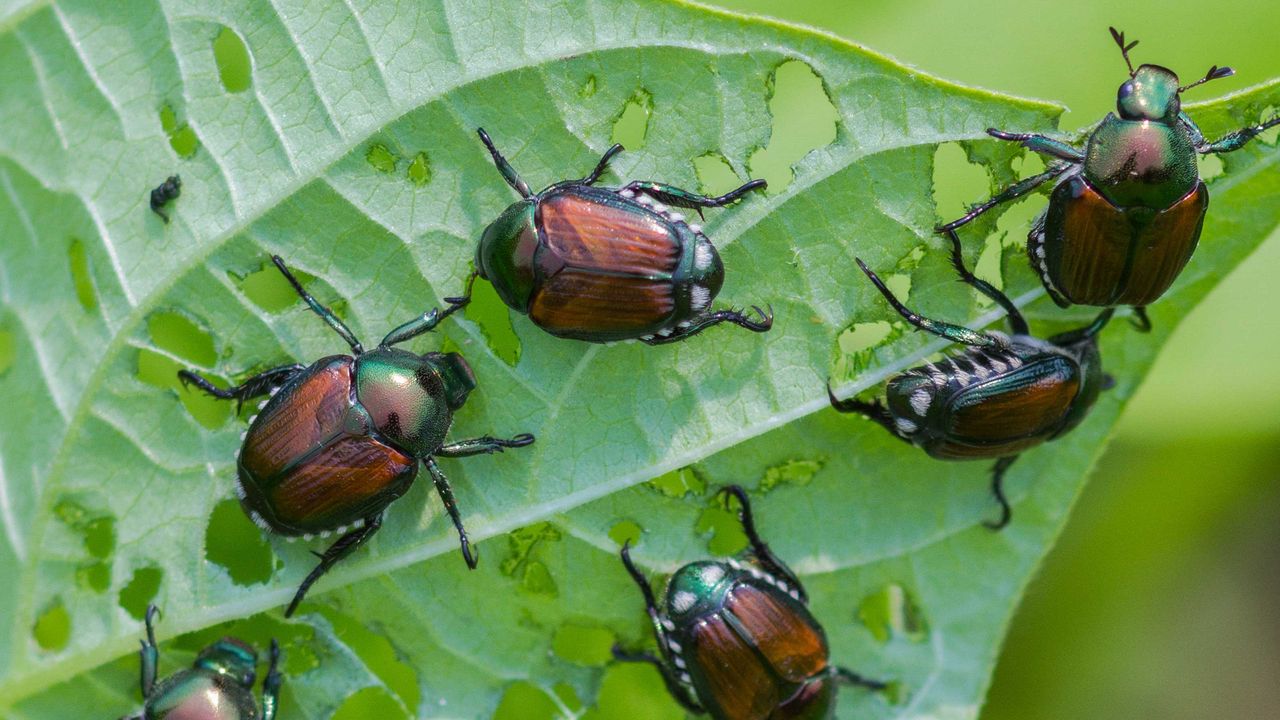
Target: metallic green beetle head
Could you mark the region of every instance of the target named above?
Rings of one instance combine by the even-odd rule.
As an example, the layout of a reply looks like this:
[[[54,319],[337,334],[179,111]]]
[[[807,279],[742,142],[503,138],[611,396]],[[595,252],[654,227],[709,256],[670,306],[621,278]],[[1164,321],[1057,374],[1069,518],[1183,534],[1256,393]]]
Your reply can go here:
[[[476,387],[475,377],[466,361],[457,353],[429,353],[422,355],[394,348],[381,347],[360,355],[357,361],[356,380],[357,398],[369,415],[377,431],[403,450],[421,458],[438,450],[451,422],[453,412],[463,405],[470,391]]]
[[[1129,71],[1130,79],[1119,87],[1117,102],[1117,112],[1122,119],[1136,121],[1159,121],[1171,124],[1176,121],[1181,111],[1180,93],[1211,80],[1227,77],[1235,73],[1230,67],[1212,66],[1203,78],[1186,86],[1179,86],[1178,76],[1171,70],[1157,65],[1145,64],[1135,70],[1128,53],[1137,45],[1138,41],[1126,42],[1124,33],[1109,27],[1113,39],[1120,49]]]
[[[736,571],[722,562],[707,560],[687,564],[678,569],[668,581],[666,596],[666,614],[677,624],[717,610],[723,602],[724,594],[733,581]]]
[[[222,675],[230,678],[243,687],[250,688],[254,685],[256,673],[257,653],[252,647],[234,638],[226,637],[203,649],[195,660],[194,667]]]
[[[1162,121],[1168,123],[1174,122],[1181,111],[1179,79],[1174,72],[1161,66],[1146,64],[1138,68],[1128,80],[1119,87],[1117,99],[1117,111],[1120,117],[1126,120],[1139,120]]]
[[[537,203],[529,198],[512,204],[485,229],[477,249],[475,267],[480,277],[490,281],[504,302],[510,307],[518,309],[527,309],[534,286],[534,254],[538,246],[538,235],[535,223],[535,210]]]

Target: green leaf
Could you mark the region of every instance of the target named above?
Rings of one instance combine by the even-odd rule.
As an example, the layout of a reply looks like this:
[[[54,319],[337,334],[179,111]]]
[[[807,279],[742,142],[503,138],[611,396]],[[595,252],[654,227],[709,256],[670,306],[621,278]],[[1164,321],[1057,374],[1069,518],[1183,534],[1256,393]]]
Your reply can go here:
[[[1052,127],[1057,108],[946,84],[824,34],[659,0],[572,0],[532,11],[522,2],[228,4],[34,2],[1,9],[0,228],[0,392],[12,410],[0,420],[0,612],[12,630],[0,640],[0,713],[12,718],[113,717],[136,709],[138,614],[148,601],[163,607],[162,673],[188,662],[201,645],[227,632],[262,646],[279,636],[287,659],[283,718],[395,717],[540,717],[680,717],[650,668],[606,664],[606,643],[650,643],[639,596],[617,560],[617,539],[640,535],[635,556],[653,575],[742,542],[711,495],[723,483],[770,487],[755,505],[763,533],[804,577],[839,664],[900,683],[899,697],[843,691],[841,717],[974,718],[1011,610],[1060,527],[1122,407],[1180,317],[1280,222],[1278,154],[1262,143],[1224,159],[1200,251],[1171,293],[1151,310],[1157,331],[1146,337],[1117,322],[1103,335],[1104,358],[1119,384],[1071,436],[1026,454],[1009,476],[1016,519],[999,535],[980,527],[993,511],[985,465],[932,462],[869,424],[827,411],[824,384],[832,376],[846,393],[870,388],[942,346],[900,328],[851,261],[899,270],[892,280],[924,312],[985,324],[996,316],[955,281],[931,228],[937,218],[1032,166],[982,134],[987,126],[1030,131]],[[715,192],[753,175],[769,178],[771,190],[706,219],[729,270],[722,304],[773,304],[778,324],[764,337],[723,327],[677,347],[591,346],[551,338],[488,300],[414,347],[460,347],[481,380],[452,435],[537,433],[534,447],[443,464],[483,560],[468,573],[438,500],[423,482],[391,508],[381,535],[318,585],[300,617],[287,623],[277,613],[313,563],[307,543],[264,542],[233,506],[234,459],[244,417],[178,387],[173,371],[190,366],[227,381],[255,369],[343,351],[342,343],[272,278],[265,255],[280,252],[366,341],[460,290],[480,229],[513,199],[473,134],[484,125],[534,186],[584,174],[615,136],[632,144],[612,165],[612,180],[651,178]],[[1045,332],[1086,317],[1046,304],[1015,245],[1034,198],[969,235],[977,259],[980,231],[994,232],[983,261]],[[1241,126],[1280,102],[1278,83],[1188,110],[1210,136]],[[184,182],[167,226],[148,210],[148,191],[176,172]],[[947,166],[971,180],[948,186]]]

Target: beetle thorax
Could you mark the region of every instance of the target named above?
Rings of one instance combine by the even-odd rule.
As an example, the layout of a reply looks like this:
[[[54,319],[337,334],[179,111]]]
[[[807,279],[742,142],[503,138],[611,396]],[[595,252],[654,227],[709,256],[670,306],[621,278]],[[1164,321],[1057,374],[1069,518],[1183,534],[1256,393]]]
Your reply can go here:
[[[486,228],[477,247],[475,267],[478,274],[491,282],[502,300],[510,307],[526,313],[535,282],[534,261],[539,242],[534,216],[536,203],[531,200],[521,200],[510,206]]]
[[[255,650],[236,638],[224,638],[202,650],[196,658],[194,667],[224,676],[245,687],[250,687],[254,684],[257,655]]]
[[[202,669],[182,671],[166,678],[157,685],[154,692],[146,701],[144,717],[157,720],[186,720],[193,717],[202,720],[252,720],[259,717],[259,712],[250,688],[228,680],[222,675]]]
[[[699,561],[682,566],[671,578],[668,584],[666,598],[667,614],[677,621],[697,616],[710,609],[719,607],[724,595],[732,584],[734,573],[732,569],[724,563],[716,561]]]
[[[451,423],[453,407],[460,406],[474,382],[464,361],[460,364],[445,362],[451,358],[462,359],[455,354],[436,354],[420,355],[392,348],[378,348],[357,358],[355,387],[358,401],[368,413],[377,431],[402,450],[417,457],[425,457],[439,448]]]

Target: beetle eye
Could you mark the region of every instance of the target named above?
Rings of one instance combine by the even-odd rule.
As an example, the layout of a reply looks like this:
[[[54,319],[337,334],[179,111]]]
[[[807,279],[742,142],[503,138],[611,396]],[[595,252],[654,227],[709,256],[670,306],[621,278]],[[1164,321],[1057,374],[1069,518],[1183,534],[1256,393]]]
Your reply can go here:
[[[1118,92],[1118,100],[1123,101],[1131,96],[1134,91],[1133,81],[1129,80],[1121,85]]]

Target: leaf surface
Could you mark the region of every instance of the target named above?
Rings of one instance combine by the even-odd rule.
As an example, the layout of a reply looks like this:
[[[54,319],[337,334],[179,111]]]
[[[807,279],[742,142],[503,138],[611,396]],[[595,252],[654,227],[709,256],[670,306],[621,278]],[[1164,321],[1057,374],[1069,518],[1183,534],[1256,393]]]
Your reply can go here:
[[[1213,200],[1200,251],[1174,289],[1152,311],[1157,331],[1145,337],[1118,321],[1102,337],[1107,368],[1119,381],[1080,429],[1024,456],[1009,477],[1016,520],[999,535],[980,526],[993,513],[985,465],[933,462],[869,424],[827,411],[824,384],[832,376],[845,394],[868,389],[943,347],[901,328],[852,260],[897,273],[912,305],[932,315],[984,325],[997,317],[954,279],[933,227],[935,164],[958,142],[993,187],[1026,168],[1012,149],[984,140],[984,128],[1051,129],[1057,108],[947,84],[833,38],[797,28],[659,0],[572,0],[531,9],[523,2],[124,3],[109,7],[87,1],[15,3],[1,10],[0,210],[0,390],[12,411],[0,419],[0,616],[12,619],[0,643],[0,712],[17,719],[122,714],[137,707],[135,646],[146,601],[163,607],[164,673],[225,631],[259,644],[280,635],[287,655],[284,717],[331,718],[355,691],[408,717],[488,717],[539,693],[550,714],[633,717],[623,689],[646,693],[645,712],[679,717],[650,670],[606,665],[608,642],[649,643],[639,596],[615,557],[619,539],[641,531],[636,558],[656,576],[705,554],[736,550],[732,519],[712,502],[715,487],[730,482],[772,488],[756,497],[762,532],[804,577],[839,664],[902,684],[900,700],[845,690],[840,717],[974,718],[1007,622],[1024,586],[1055,537],[1121,409],[1178,320],[1280,222],[1278,154],[1264,142],[1228,157],[1210,185]],[[369,345],[393,326],[459,292],[481,229],[514,199],[474,136],[483,125],[533,187],[585,174],[615,138],[629,141],[606,182],[652,179],[713,193],[765,171],[772,189],[706,218],[728,270],[720,305],[772,304],[778,323],[763,337],[724,327],[676,347],[560,342],[484,299],[413,348],[461,350],[481,383],[457,418],[453,438],[535,432],[535,446],[494,456],[442,461],[483,560],[475,573],[462,566],[453,529],[424,482],[392,506],[379,537],[319,584],[300,619],[286,624],[276,614],[313,563],[306,543],[263,542],[230,503],[242,416],[177,387],[174,371],[190,366],[226,382],[253,370],[344,351],[343,344],[274,280],[265,256],[279,252]],[[834,117],[834,138],[814,150],[789,148],[778,85],[795,69],[812,74]],[[1280,84],[1187,109],[1211,137],[1247,123],[1280,102]],[[1004,252],[1002,280],[1044,333],[1087,318],[1044,302],[1019,250]],[[167,226],[147,209],[148,191],[176,172],[184,184]],[[871,323],[889,323],[888,337],[862,350],[839,338]],[[1015,245],[1020,231],[988,222],[971,235],[1002,232]]]

